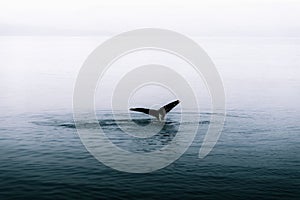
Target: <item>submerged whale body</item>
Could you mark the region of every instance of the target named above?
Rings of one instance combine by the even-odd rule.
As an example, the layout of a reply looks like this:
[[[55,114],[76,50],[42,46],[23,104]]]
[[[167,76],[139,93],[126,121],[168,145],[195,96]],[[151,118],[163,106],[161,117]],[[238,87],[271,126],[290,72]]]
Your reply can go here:
[[[129,110],[137,112],[141,112],[155,117],[160,121],[163,121],[165,117],[166,114],[171,111],[174,107],[180,103],[179,99],[178,101],[177,99],[176,101],[174,101],[165,105],[159,109],[158,110],[145,108],[130,108]]]

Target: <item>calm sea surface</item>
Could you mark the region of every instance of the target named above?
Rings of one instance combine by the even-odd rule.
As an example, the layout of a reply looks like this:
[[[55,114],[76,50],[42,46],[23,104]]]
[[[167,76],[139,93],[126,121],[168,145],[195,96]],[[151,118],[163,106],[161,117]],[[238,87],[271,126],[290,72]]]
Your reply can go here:
[[[198,159],[198,152],[213,114],[208,112],[192,113],[200,116],[199,127],[196,138],[188,150],[178,160],[164,168],[147,174],[134,174],[117,171],[102,164],[87,151],[77,135],[71,108],[73,87],[79,68],[86,57],[103,39],[96,38],[40,37],[0,37],[0,54],[1,58],[0,91],[0,199],[300,199],[300,111],[299,107],[300,93],[299,67],[300,61],[299,39],[231,39],[197,39],[213,59],[223,79],[227,98],[227,111],[224,129],[218,142],[210,154],[203,159]],[[129,119],[114,119],[105,109],[98,109],[97,114],[101,126],[114,143],[125,149],[135,152],[150,152],[166,145],[174,138],[180,124],[179,120],[181,113],[176,111],[169,113],[165,126],[159,134],[144,141],[123,136],[117,124],[121,123],[125,126],[129,124]],[[147,124],[151,119],[142,114],[134,114],[135,122],[139,124]],[[96,124],[86,124],[86,128],[93,129]]]

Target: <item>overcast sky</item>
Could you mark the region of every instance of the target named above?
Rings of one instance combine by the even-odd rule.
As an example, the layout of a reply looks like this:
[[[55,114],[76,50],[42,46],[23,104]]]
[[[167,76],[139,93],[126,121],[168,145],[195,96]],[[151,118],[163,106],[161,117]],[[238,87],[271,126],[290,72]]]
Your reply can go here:
[[[29,0],[11,0],[0,2],[0,35],[108,35],[143,27],[151,27],[171,29],[185,34],[199,36],[289,36],[296,37],[300,35],[300,1],[294,0],[226,0],[211,0],[207,1],[195,0],[196,1],[188,0],[179,1],[169,0],[153,0],[149,1],[131,0],[111,0],[107,1],[91,0],[80,1],[72,0],[53,0],[49,1]]]
[[[2,0],[0,4],[0,35],[33,35],[34,37],[0,37],[0,111],[10,110],[14,111],[48,109],[71,108],[74,85],[80,67],[92,50],[106,39],[122,32],[134,29],[149,27],[169,29],[183,34],[198,42],[213,60],[223,80],[229,105],[240,107],[241,105],[257,107],[259,104],[263,107],[299,105],[299,81],[300,1],[283,0],[219,1],[212,0],[206,1],[198,1],[153,0],[149,1],[139,0],[107,0],[103,2],[99,0],[76,1],[72,0],[54,0],[47,2],[39,0]],[[36,37],[38,35],[90,36],[95,35],[98,37]],[[130,62],[123,62],[134,65],[141,56],[133,56]],[[172,62],[163,55],[158,63]],[[277,38],[247,38],[243,36],[273,37]],[[161,104],[169,101],[167,96],[162,96]],[[205,38],[205,36],[224,36],[228,38]],[[166,63],[166,66],[180,66],[172,63]],[[145,62],[154,58],[152,53]],[[278,38],[286,35],[286,38]],[[233,36],[242,36],[237,38]]]

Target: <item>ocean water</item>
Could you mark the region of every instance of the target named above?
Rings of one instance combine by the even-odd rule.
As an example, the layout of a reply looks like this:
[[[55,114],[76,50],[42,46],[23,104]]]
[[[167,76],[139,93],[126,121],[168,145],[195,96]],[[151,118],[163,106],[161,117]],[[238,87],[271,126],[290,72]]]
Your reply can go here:
[[[154,199],[300,199],[300,108],[298,103],[300,95],[299,65],[300,61],[300,40],[296,38],[247,38],[202,38],[198,40],[214,61],[222,77],[226,93],[227,108],[224,128],[218,143],[205,159],[198,159],[198,153],[213,113],[205,109],[192,115],[200,115],[199,126],[196,137],[187,151],[177,160],[165,168],[150,173],[138,174],[121,172],[107,167],[94,158],[85,148],[77,134],[72,111],[72,92],[77,72],[86,57],[104,38],[32,37],[1,37],[0,54],[1,58],[0,141],[0,199]],[[159,134],[145,140],[129,138],[123,135],[117,124],[129,125],[130,119],[114,119],[107,110],[98,108],[97,115],[101,126],[114,143],[125,149],[135,152],[149,152],[161,148],[169,143],[177,133],[180,122],[181,113],[175,110],[169,114],[164,127]],[[152,119],[142,114],[134,114],[134,120],[137,124],[145,125]],[[85,128],[94,129],[96,124],[87,124]]]

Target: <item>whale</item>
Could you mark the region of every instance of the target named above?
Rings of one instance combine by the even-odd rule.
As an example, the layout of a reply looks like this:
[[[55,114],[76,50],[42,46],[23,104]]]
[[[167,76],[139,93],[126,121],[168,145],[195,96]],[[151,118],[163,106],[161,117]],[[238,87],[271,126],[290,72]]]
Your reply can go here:
[[[164,120],[167,113],[169,112],[180,103],[180,100],[175,100],[163,106],[157,110],[153,109],[145,108],[131,108],[128,110],[132,111],[139,112],[147,114],[156,118],[157,120],[162,121]]]

